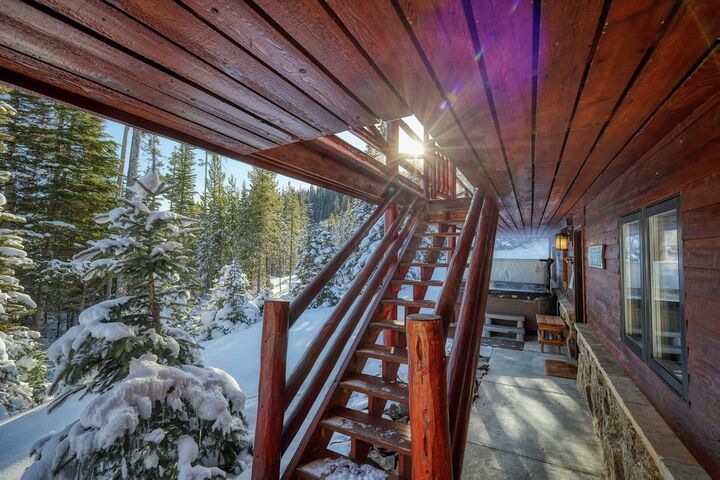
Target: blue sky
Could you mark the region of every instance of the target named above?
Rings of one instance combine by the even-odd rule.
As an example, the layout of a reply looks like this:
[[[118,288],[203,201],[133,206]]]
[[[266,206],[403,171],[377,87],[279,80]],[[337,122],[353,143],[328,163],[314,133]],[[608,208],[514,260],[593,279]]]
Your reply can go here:
[[[234,176],[238,181],[238,185],[247,180],[251,165],[221,156],[226,177]],[[202,192],[204,187],[204,167],[205,151],[197,148],[196,155],[197,162],[195,168],[197,176],[196,189],[198,193]],[[124,129],[124,124],[109,120],[105,120],[105,130],[118,144],[118,157]],[[160,136],[160,148],[163,161],[167,167],[169,158],[174,147],[179,142]],[[281,175],[277,175],[278,184],[282,189],[289,184],[294,188],[304,189],[310,187],[308,183],[304,182]],[[349,132],[342,132],[336,135],[364,152],[366,146],[364,142]],[[412,152],[417,146],[401,129],[400,134],[400,151]],[[422,127],[418,120],[411,116],[404,119],[417,134],[422,137]],[[140,172],[144,171],[148,160],[145,154],[141,149],[140,156]]]
[[[234,176],[238,179],[239,186],[243,181],[247,181],[249,171],[252,167],[249,165],[229,158],[221,157],[224,169],[227,177]],[[197,174],[196,189],[198,193],[202,192],[204,187],[204,168],[203,164],[205,156],[205,151],[201,149],[196,149],[196,156],[197,162],[195,168]],[[105,130],[118,144],[118,156],[120,153],[120,146],[122,142],[122,137],[124,129],[124,125],[110,120],[105,120]],[[167,167],[169,158],[174,147],[179,142],[160,136],[160,148],[163,161]],[[277,176],[278,185],[283,188],[289,183],[295,188],[308,188],[310,184],[281,175]],[[144,171],[148,160],[141,149],[140,156],[140,172]]]

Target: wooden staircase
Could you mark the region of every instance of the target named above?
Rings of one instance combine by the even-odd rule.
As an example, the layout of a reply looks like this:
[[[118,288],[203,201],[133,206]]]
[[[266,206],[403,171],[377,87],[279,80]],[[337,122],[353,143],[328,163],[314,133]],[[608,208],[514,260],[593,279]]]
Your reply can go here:
[[[367,457],[372,447],[379,447],[398,454],[396,477],[402,479],[411,479],[411,444],[410,425],[383,418],[388,401],[408,405],[408,385],[398,377],[406,377],[405,367],[409,361],[406,347],[406,317],[410,314],[435,309],[436,301],[425,299],[429,287],[444,287],[444,281],[438,278],[438,268],[447,268],[450,263],[437,261],[442,255],[451,256],[458,233],[455,229],[462,226],[462,222],[435,222],[426,216],[419,224],[410,244],[397,266],[373,313],[371,320],[359,334],[351,354],[339,374],[332,392],[318,414],[319,419],[303,451],[297,455],[299,465],[295,473],[298,478],[311,479],[322,479],[321,458],[338,459],[340,454],[328,453],[327,446],[333,434],[341,434],[350,438],[350,459],[357,464],[373,463]],[[351,396],[360,394],[367,397],[367,409],[360,411],[348,407]],[[376,376],[367,373],[371,361],[380,363],[380,374]],[[422,245],[425,238],[430,238],[433,245]],[[420,273],[412,275],[418,268]]]
[[[397,211],[390,209],[399,193],[387,198],[291,304],[285,300],[267,300],[264,307],[260,374],[252,480],[279,479],[282,454],[289,460],[281,478],[324,479],[334,469],[361,469],[373,466],[373,448],[382,449],[384,457],[395,460],[387,478],[448,479],[460,475],[489,279],[490,261],[498,217],[497,204],[477,193],[470,199],[435,200],[428,202],[417,198]],[[292,372],[285,375],[289,329],[384,213],[386,220],[384,237],[303,353]],[[410,425],[384,417],[389,402],[409,406]],[[333,436],[348,436],[350,447],[346,457],[332,450]],[[454,336],[451,354],[446,356],[447,337]]]

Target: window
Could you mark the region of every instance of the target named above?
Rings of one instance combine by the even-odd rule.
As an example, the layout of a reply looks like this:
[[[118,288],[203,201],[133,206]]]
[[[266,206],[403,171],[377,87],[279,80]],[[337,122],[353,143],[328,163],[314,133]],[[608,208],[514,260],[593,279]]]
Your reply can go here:
[[[681,235],[679,215],[679,198],[674,198],[622,218],[620,222],[621,246],[621,287],[622,337],[627,346],[647,363],[670,386],[686,397],[687,383],[685,328],[683,315]]]

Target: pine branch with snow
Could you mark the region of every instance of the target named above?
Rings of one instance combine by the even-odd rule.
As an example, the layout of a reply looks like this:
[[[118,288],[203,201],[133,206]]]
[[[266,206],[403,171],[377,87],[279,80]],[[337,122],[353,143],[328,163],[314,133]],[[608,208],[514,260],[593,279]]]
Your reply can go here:
[[[251,460],[251,447],[247,432],[247,423],[242,413],[246,397],[233,378],[221,370],[185,365],[178,367],[162,365],[154,355],[146,355],[131,361],[128,376],[107,392],[95,398],[83,411],[79,420],[60,432],[40,439],[33,448],[36,461],[24,474],[23,479],[49,478],[48,473],[52,472],[52,478],[135,478],[172,479],[212,479],[241,473]]]
[[[210,292],[210,296],[206,309],[202,315],[202,336],[206,340],[226,335],[241,326],[255,324],[260,318],[260,310],[256,304],[252,302],[248,292],[250,285],[248,279],[238,264],[231,264],[223,267]]]

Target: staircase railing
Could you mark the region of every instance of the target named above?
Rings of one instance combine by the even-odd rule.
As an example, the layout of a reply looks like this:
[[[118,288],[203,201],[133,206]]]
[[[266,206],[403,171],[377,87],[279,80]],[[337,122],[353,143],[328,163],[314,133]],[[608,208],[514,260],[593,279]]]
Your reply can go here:
[[[413,480],[460,478],[480,345],[480,341],[489,287],[489,280],[498,214],[498,208],[494,199],[484,198],[475,193],[458,245],[449,266],[445,284],[436,305],[435,315],[410,315],[407,324],[408,346],[409,395]],[[448,363],[444,354],[446,337],[453,314],[473,238],[475,239],[461,307],[456,326],[452,350]]]
[[[400,194],[396,192],[386,198],[350,239],[341,248],[300,294],[291,303],[286,300],[267,300],[264,308],[261,351],[261,366],[258,390],[258,410],[256,424],[252,479],[279,479],[281,457],[296,435],[357,324],[352,319],[359,319],[376,293],[390,267],[397,263],[397,254],[401,244],[408,238],[417,222],[417,198],[407,206],[387,230],[379,246],[358,275],[306,352],[286,382],[286,373],[288,330],[312,301],[334,276],[353,251],[367,235],[370,229],[397,199]],[[285,413],[313,368],[318,369],[285,421]],[[315,363],[344,317],[348,318],[321,363]],[[364,286],[364,291],[359,301],[353,302]],[[415,214],[411,219],[410,212],[416,210]],[[382,258],[381,266],[375,267]]]

